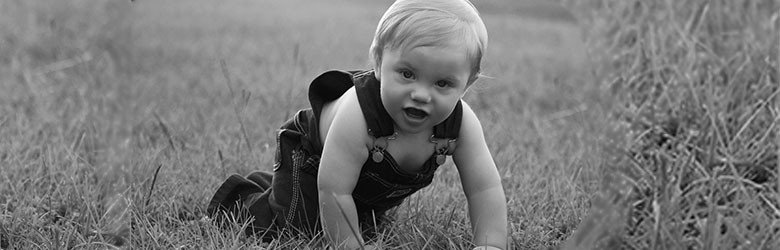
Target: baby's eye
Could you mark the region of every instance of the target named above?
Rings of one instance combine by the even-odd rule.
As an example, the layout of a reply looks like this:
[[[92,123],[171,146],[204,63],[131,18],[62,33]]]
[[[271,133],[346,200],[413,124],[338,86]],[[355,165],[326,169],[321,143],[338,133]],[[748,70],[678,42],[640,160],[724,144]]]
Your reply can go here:
[[[400,73],[401,74],[403,78],[408,79],[412,79],[414,78],[414,74],[411,71],[407,70],[401,70]]]
[[[434,84],[438,87],[444,88],[450,86],[450,82],[442,80],[440,81],[438,81]]]

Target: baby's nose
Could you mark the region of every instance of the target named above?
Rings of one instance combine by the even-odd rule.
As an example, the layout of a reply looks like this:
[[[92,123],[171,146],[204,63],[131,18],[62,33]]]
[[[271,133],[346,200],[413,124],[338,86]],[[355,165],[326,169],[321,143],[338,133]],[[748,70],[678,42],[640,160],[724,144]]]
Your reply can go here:
[[[426,103],[430,102],[431,98],[431,96],[428,89],[420,87],[414,89],[411,94],[411,97],[413,101],[422,103]]]

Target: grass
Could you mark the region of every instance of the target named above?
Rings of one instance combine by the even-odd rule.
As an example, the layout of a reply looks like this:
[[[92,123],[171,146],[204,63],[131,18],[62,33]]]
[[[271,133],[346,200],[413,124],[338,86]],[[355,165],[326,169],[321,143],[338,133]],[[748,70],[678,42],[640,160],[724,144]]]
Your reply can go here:
[[[27,1],[13,0],[0,3],[0,177],[0,248],[185,248],[232,249],[265,247],[275,249],[322,247],[322,238],[285,237],[268,244],[242,234],[242,222],[222,229],[204,217],[204,209],[214,190],[229,174],[271,169],[274,149],[273,130],[298,109],[306,107],[305,92],[309,80],[325,70],[365,68],[371,33],[387,2],[343,1],[350,4],[339,8],[332,4],[266,1],[230,1],[184,5],[173,1]],[[771,1],[563,1],[580,21],[581,33],[572,27],[571,16],[553,9],[536,13],[558,13],[541,19],[517,17],[510,5],[478,2],[492,39],[484,67],[488,76],[465,96],[482,121],[490,147],[503,178],[509,206],[510,242],[516,249],[657,248],[721,248],[774,249],[780,244],[780,198],[777,162],[778,22],[778,3]],[[379,237],[377,245],[390,249],[467,249],[472,247],[465,202],[454,167],[448,165],[439,170],[432,186],[417,193],[396,210],[397,222]],[[581,35],[587,40],[587,49],[577,43],[556,45],[555,41],[576,41]]]
[[[778,18],[780,5],[775,1],[601,1],[574,3],[585,9],[595,6],[607,17],[592,17],[591,32],[598,38],[591,40],[593,47],[606,52],[599,73],[605,88],[615,95],[614,122],[623,126],[627,134],[621,152],[626,156],[623,162],[610,167],[615,176],[592,208],[593,215],[586,224],[614,223],[593,232],[582,232],[578,237],[582,244],[637,249],[776,249],[779,245],[780,225],[778,163],[777,117],[778,71]]]

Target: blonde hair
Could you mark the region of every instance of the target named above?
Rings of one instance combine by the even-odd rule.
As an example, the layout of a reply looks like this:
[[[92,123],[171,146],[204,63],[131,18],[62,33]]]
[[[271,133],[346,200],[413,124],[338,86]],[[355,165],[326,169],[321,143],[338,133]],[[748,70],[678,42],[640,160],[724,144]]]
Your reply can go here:
[[[471,62],[471,73],[467,84],[473,83],[481,73],[481,59],[487,48],[488,38],[485,26],[476,8],[467,0],[397,0],[388,9],[379,21],[369,52],[369,56],[376,70],[380,68],[384,49],[402,49],[406,50],[423,46],[434,46],[451,45],[463,43],[467,50],[467,55]]]

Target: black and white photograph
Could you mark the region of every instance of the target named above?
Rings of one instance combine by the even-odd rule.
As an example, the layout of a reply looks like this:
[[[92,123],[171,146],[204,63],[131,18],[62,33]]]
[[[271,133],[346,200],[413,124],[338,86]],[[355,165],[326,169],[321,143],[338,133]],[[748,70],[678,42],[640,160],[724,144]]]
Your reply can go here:
[[[526,249],[780,249],[780,96],[780,0],[178,0],[0,0],[0,249],[438,249],[495,250]]]

